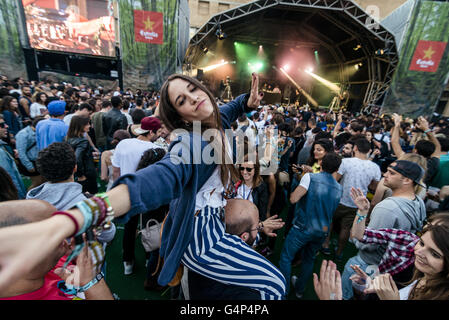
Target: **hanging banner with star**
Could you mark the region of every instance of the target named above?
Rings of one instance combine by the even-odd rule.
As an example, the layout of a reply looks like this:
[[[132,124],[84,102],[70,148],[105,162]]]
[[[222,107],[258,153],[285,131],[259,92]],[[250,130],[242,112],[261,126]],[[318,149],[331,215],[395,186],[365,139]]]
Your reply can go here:
[[[449,31],[449,2],[417,1],[409,18],[408,28],[403,35],[399,62],[389,88],[384,98],[381,113],[391,114],[396,113],[401,114],[405,117],[416,118],[420,116],[429,117],[435,112],[441,112],[437,107],[446,83],[449,72]]]
[[[163,33],[164,29],[163,24],[163,13],[158,12],[138,10],[134,10],[134,25],[135,41],[140,42],[156,44],[163,44]]]
[[[444,53],[447,43],[443,42],[432,41],[428,41],[420,40],[416,48],[415,53],[410,66],[409,70],[416,71],[433,72],[437,71]]]

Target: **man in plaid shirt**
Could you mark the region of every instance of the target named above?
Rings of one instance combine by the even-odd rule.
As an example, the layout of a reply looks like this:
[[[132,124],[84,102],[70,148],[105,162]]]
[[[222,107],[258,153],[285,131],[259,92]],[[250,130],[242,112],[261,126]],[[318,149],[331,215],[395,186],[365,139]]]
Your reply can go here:
[[[381,230],[390,229],[406,231],[412,234],[416,234],[421,231],[426,217],[426,211],[424,201],[414,194],[416,185],[420,185],[425,172],[419,165],[411,161],[397,160],[390,165],[384,175],[384,185],[390,188],[394,194],[379,203],[373,208],[368,226],[372,230]],[[377,242],[368,244],[360,242],[363,238],[365,229],[365,220],[369,212],[370,203],[361,191],[353,188],[351,192],[351,197],[358,208],[351,232],[351,239],[359,250],[357,255],[347,261],[342,274],[343,299],[347,300],[352,298],[354,293],[351,278],[355,271],[351,267],[351,265],[359,265],[361,269],[368,273],[373,267],[377,268],[383,262],[382,268],[392,270],[399,266],[397,262],[407,260],[403,253],[397,255],[397,249],[401,246],[403,235],[399,236],[389,232],[398,240],[381,242],[382,237],[376,238]],[[404,282],[409,280],[413,269],[412,261],[402,264],[401,269],[407,269],[400,272],[396,270],[395,281]],[[391,256],[396,259],[387,258]],[[390,262],[385,264],[385,260]],[[394,241],[398,244],[393,245]]]

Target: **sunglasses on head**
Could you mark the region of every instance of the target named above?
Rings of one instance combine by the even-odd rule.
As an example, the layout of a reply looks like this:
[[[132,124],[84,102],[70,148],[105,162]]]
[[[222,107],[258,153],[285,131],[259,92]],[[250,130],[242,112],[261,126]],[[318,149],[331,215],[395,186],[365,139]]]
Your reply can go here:
[[[253,172],[251,171],[255,168],[242,167],[239,167],[239,170],[242,171],[246,170],[248,172]]]

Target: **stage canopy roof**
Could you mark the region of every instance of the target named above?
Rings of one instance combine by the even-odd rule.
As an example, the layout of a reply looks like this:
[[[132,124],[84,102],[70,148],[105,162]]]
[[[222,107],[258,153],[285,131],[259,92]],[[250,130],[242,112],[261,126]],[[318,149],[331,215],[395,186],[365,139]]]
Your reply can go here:
[[[398,62],[398,53],[394,35],[379,22],[371,18],[365,11],[352,1],[338,0],[292,0],[288,1],[258,0],[215,15],[197,31],[190,41],[185,60],[185,66],[194,68],[205,54],[203,48],[215,48],[219,41],[226,42],[225,48],[232,48],[232,42],[236,41],[276,47],[309,49],[311,53],[318,51],[321,64],[319,75],[324,76],[331,73],[337,74],[331,81],[348,87],[351,95],[351,103],[367,109],[378,105],[389,85]],[[218,40],[216,33],[220,29],[227,35],[226,40]],[[359,72],[346,72],[356,64],[360,64]]]

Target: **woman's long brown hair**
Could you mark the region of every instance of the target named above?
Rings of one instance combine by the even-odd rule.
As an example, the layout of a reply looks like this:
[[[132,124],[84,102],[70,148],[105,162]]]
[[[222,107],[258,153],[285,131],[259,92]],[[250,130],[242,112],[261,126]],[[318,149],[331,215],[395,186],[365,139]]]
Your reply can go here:
[[[426,280],[426,284],[418,289],[418,285],[414,286],[409,295],[409,300],[449,300],[449,212],[438,213],[431,216],[428,220],[429,222],[423,230],[423,232],[431,232],[431,237],[435,244],[442,252],[444,261],[443,266],[443,270],[439,273]],[[414,274],[410,283],[420,280],[425,275],[415,268]]]
[[[75,138],[83,136],[84,132],[84,128],[89,122],[89,117],[77,116],[73,116],[70,122],[70,125],[67,134],[67,139],[71,138]]]
[[[169,76],[161,88],[161,98],[159,106],[159,114],[162,121],[170,132],[176,129],[183,129],[190,132],[193,131],[193,127],[191,123],[187,123],[179,114],[176,109],[172,104],[169,97],[168,90],[170,82],[175,79],[182,79],[194,85],[207,94],[212,104],[214,110],[213,112],[211,121],[201,121],[201,131],[203,132],[208,129],[218,129],[221,133],[221,141],[222,151],[220,169],[221,167],[221,179],[224,186],[227,187],[229,180],[234,181],[238,178],[238,173],[234,165],[229,163],[226,159],[227,147],[224,139],[226,139],[223,130],[220,113],[214,97],[213,95],[202,83],[195,79],[181,74],[176,74]]]

